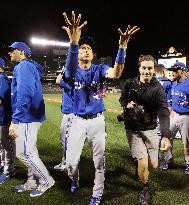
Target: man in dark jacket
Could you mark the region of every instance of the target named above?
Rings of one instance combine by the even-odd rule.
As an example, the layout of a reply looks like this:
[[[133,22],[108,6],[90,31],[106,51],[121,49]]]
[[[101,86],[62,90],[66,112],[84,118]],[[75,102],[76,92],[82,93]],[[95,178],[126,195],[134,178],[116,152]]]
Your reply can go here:
[[[154,168],[158,168],[158,149],[159,141],[156,134],[157,116],[158,116],[160,123],[161,137],[162,135],[161,146],[161,150],[168,150],[171,146],[169,138],[170,134],[169,129],[170,124],[169,117],[169,113],[166,102],[166,98],[165,93],[161,85],[154,77],[155,72],[154,67],[156,63],[155,59],[150,55],[144,55],[139,58],[139,68],[140,76],[136,78],[126,80],[124,89],[123,90],[120,99],[121,106],[123,107],[125,120],[124,122],[129,145],[131,150],[132,157],[137,160],[138,164],[138,175],[143,184],[143,188],[140,197],[140,204],[148,204],[150,200],[150,196],[148,184],[149,172],[148,167]]]

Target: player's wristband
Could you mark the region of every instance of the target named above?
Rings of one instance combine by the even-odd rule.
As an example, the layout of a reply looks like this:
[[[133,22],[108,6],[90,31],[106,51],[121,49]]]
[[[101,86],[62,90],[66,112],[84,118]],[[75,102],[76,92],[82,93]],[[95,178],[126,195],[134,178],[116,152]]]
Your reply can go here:
[[[119,48],[116,59],[116,63],[119,64],[124,64],[125,63],[126,49],[120,48]]]
[[[121,48],[125,50],[127,49],[127,45],[119,45],[119,48]]]

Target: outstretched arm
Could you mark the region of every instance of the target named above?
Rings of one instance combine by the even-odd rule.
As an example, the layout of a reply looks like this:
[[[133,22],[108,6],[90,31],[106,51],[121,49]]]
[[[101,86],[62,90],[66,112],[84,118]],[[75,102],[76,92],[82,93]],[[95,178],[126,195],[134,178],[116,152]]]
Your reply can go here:
[[[116,59],[115,64],[113,68],[109,68],[107,71],[106,78],[119,78],[121,75],[124,68],[125,59],[126,53],[127,45],[130,39],[136,32],[140,30],[141,29],[136,26],[134,26],[131,28],[129,24],[125,32],[124,33],[120,30],[122,29],[118,29],[118,31],[120,35],[119,44],[119,48]]]
[[[69,37],[70,41],[70,46],[68,52],[67,60],[66,61],[64,77],[68,80],[72,80],[74,77],[76,67],[77,69],[78,61],[78,52],[79,48],[78,43],[80,39],[81,33],[82,28],[87,24],[87,21],[80,25],[81,15],[80,13],[76,19],[76,17],[74,11],[72,11],[72,17],[70,21],[64,11],[63,15],[67,26],[63,26],[63,28],[67,33]]]

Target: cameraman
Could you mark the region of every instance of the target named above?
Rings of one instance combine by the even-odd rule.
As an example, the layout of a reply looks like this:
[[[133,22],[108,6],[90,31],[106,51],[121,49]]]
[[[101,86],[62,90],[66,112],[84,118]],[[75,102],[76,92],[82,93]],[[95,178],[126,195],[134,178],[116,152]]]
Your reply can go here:
[[[140,204],[148,204],[150,200],[150,193],[148,185],[149,172],[148,167],[154,168],[158,168],[158,153],[159,141],[156,134],[157,116],[158,116],[160,123],[160,127],[162,139],[161,144],[161,150],[169,150],[171,146],[170,139],[169,141],[170,133],[169,128],[170,124],[169,117],[169,113],[166,102],[166,98],[165,93],[161,85],[154,77],[155,72],[154,67],[156,63],[155,59],[150,55],[144,55],[139,58],[139,70],[140,76],[133,79],[127,79],[120,98],[120,103],[123,108],[124,112],[124,122],[126,130],[126,133],[131,152],[133,158],[137,160],[138,166],[138,175],[143,184],[143,188],[140,197]]]

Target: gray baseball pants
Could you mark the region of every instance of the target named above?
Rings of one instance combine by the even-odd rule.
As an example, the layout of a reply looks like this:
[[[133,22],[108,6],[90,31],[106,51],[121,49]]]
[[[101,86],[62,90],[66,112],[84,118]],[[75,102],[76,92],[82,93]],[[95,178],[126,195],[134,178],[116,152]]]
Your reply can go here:
[[[14,171],[15,153],[15,140],[11,138],[8,134],[9,130],[9,125],[1,125],[0,128],[0,154],[1,160],[0,158],[1,166],[5,167],[4,168],[4,172],[2,173],[6,174],[11,172]]]
[[[185,114],[182,115],[178,113],[174,112],[174,114],[170,119],[170,124],[171,136],[173,140],[175,136],[178,131],[181,133],[183,143],[184,147],[185,148],[189,148],[189,115],[185,115]],[[169,161],[173,156],[171,151],[167,151],[165,155],[165,161]],[[188,156],[185,156],[185,160],[188,165],[189,163],[189,161]],[[172,139],[172,143],[173,145],[173,141]]]
[[[62,160],[62,164],[64,164],[65,166],[66,162],[66,158],[67,142],[69,130],[71,123],[71,119],[73,114],[63,114],[62,120],[60,128],[60,140],[63,152]]]
[[[95,170],[95,175],[93,191],[93,197],[101,197],[103,193],[105,177],[105,159],[104,155],[105,149],[106,134],[105,127],[105,122],[103,114],[100,115],[95,118],[91,119],[84,119],[75,115],[72,117],[71,126],[69,132],[69,133],[66,156],[66,163],[69,177],[74,181],[78,181],[79,176],[78,175],[78,165],[84,144],[86,140],[86,138],[92,150],[93,154],[93,158]]]
[[[31,181],[36,181],[36,184],[46,184],[46,185],[50,184],[53,180],[45,166],[39,157],[38,151],[36,145],[38,132],[40,128],[41,124],[40,122],[34,122],[30,123],[23,123],[17,124],[16,131],[17,136],[16,139],[16,155],[19,160],[25,165],[28,167],[28,180]]]

